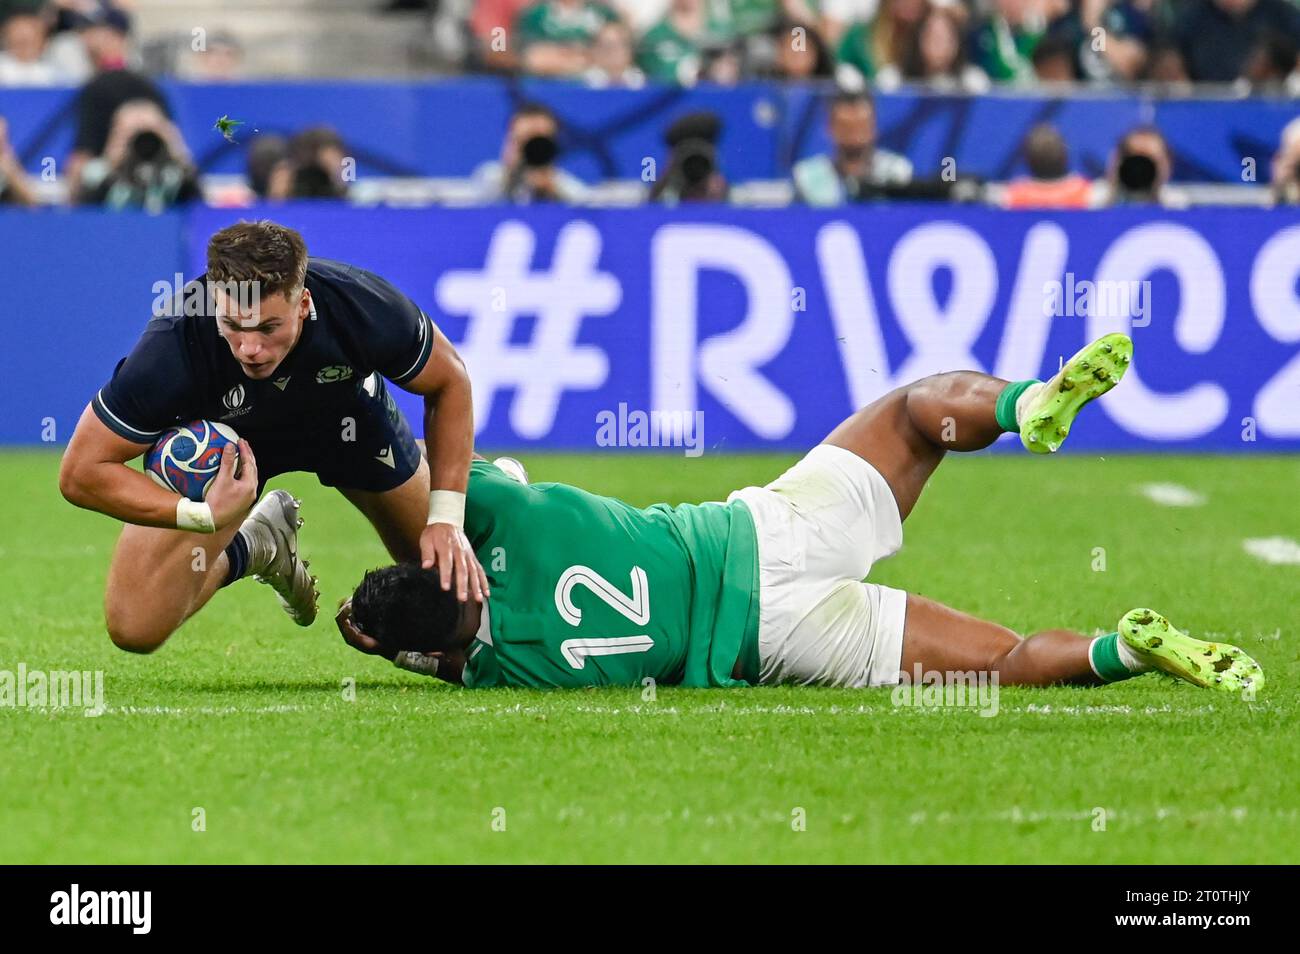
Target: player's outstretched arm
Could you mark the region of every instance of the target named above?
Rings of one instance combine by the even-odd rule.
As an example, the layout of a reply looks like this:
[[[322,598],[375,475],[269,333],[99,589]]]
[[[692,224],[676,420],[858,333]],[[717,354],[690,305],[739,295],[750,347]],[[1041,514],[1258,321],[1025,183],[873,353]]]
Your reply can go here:
[[[101,422],[91,407],[86,406],[62,459],[59,476],[59,488],[65,499],[79,507],[99,512],[136,525],[178,529],[180,496],[161,487],[141,472],[128,467],[127,463],[143,454],[150,445],[131,442],[114,433]],[[234,454],[229,448],[223,456],[221,470],[211,486],[206,502],[211,512],[214,531],[242,517],[253,503],[257,486],[256,463],[247,442],[240,440],[241,472],[237,478],[234,473]],[[191,531],[199,527],[184,526]]]
[[[422,564],[427,568],[438,567],[442,588],[448,589],[455,583],[459,599],[481,601],[489,594],[487,577],[463,531],[464,502],[473,450],[473,409],[470,379],[462,361],[449,340],[436,327],[430,357],[418,375],[401,386],[424,397],[425,411],[424,427],[426,451],[430,469],[430,506],[429,523],[421,537]]]

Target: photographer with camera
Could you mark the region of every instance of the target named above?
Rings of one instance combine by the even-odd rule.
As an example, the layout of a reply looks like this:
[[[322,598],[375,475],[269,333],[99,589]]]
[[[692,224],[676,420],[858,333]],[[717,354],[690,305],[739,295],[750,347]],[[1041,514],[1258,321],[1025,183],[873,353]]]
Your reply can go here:
[[[900,189],[912,183],[913,167],[906,157],[878,147],[875,104],[866,92],[845,92],[837,93],[828,106],[828,131],[834,147],[832,153],[811,156],[795,164],[793,174],[795,191],[801,202],[814,207],[834,207],[875,197],[890,189]]]
[[[480,201],[525,204],[544,202],[579,204],[585,200],[587,191],[583,183],[555,164],[560,152],[558,119],[549,108],[539,103],[524,103],[518,107],[510,118],[499,161],[485,163],[475,171],[474,178],[480,183]]]
[[[104,155],[87,162],[82,171],[80,201],[114,210],[132,208],[155,213],[201,198],[197,176],[188,151],[177,128],[154,100],[128,100],[113,115]]]
[[[1176,206],[1183,204],[1167,188],[1172,168],[1172,154],[1163,134],[1153,126],[1140,126],[1131,130],[1120,139],[1111,158],[1109,176],[1109,205],[1150,205]]]
[[[665,142],[670,151],[666,172],[657,178],[650,192],[650,201],[673,205],[683,202],[726,202],[729,191],[728,182],[718,166],[717,141],[721,132],[721,120],[715,113],[708,111],[687,113],[674,122],[665,133]]]
[[[343,199],[347,197],[349,178],[346,172],[347,148],[340,134],[333,127],[323,125],[306,128],[294,135],[288,144],[288,162],[290,167],[287,177],[288,195],[273,197],[299,199]]]

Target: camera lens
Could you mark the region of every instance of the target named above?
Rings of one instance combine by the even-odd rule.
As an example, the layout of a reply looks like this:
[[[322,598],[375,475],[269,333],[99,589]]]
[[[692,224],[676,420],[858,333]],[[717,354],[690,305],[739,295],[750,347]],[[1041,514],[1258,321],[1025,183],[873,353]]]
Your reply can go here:
[[[522,149],[522,155],[525,165],[532,167],[544,167],[553,163],[559,152],[558,144],[555,139],[548,136],[535,136],[524,143]]]
[[[165,151],[165,143],[157,133],[151,130],[144,130],[134,135],[129,144],[129,152],[134,159],[139,162],[152,162],[158,159]]]
[[[1155,162],[1145,155],[1131,155],[1124,158],[1121,162],[1118,169],[1118,178],[1124,189],[1133,192],[1149,192],[1155,184],[1157,173]]]
[[[714,162],[711,149],[702,144],[683,147],[679,154],[680,165],[682,176],[688,184],[697,185],[707,180],[714,170]]]
[[[338,193],[335,183],[327,170],[317,163],[308,163],[297,168],[294,172],[291,194],[295,198],[334,198]]]

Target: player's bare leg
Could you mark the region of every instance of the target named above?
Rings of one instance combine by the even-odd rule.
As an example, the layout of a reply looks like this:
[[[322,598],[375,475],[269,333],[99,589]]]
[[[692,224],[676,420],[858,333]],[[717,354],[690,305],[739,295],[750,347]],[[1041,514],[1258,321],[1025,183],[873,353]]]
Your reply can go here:
[[[418,561],[420,557],[420,536],[427,523],[429,507],[430,473],[427,461],[422,458],[416,472],[402,484],[392,490],[378,492],[339,488],[341,493],[369,520],[395,562]]]
[[[1127,337],[1113,333],[1091,343],[1065,363],[1061,371],[1047,382],[1011,382],[978,372],[958,371],[929,376],[893,391],[854,414],[835,429],[824,442],[852,451],[870,462],[889,484],[904,520],[910,514],[926,482],[948,450],[969,451],[986,448],[1005,431],[1018,431],[1027,450],[1048,453],[1058,449],[1079,409],[1114,386],[1122,376],[1130,360],[1132,345]]]
[[[971,451],[989,446],[1004,432],[1017,431],[1026,449],[1039,453],[1053,453],[1064,439],[1079,409],[1117,384],[1130,363],[1132,344],[1124,335],[1106,335],[1077,352],[1049,382],[1011,382],[978,372],[962,371],[934,375],[901,387],[853,415],[827,436],[826,443],[849,450],[870,462],[890,486],[903,520],[911,513],[927,481],[948,450]],[[1006,685],[1097,684],[1145,671],[1158,665],[1113,633],[1095,640],[1068,630],[1048,630],[1026,639],[1003,626],[975,618],[920,596],[908,595],[901,667],[908,674],[919,664],[924,671],[943,672],[995,671]]]
[[[1100,684],[1104,681],[1094,671],[1088,655],[1093,639],[1082,634],[1065,630],[1050,630],[1037,633],[1026,639],[1005,627],[950,608],[930,599],[908,593],[901,668],[908,679],[918,665],[923,672],[958,673],[971,671],[997,673],[1000,685]]]
[[[174,530],[128,525],[120,533],[109,567],[104,603],[107,630],[115,645],[129,651],[147,653],[157,649],[182,623],[200,609],[222,585],[230,569],[224,552],[239,529],[236,523],[214,534],[191,533]]]
[[[1049,382],[1010,382],[976,372],[955,372],[930,376],[896,390],[853,415],[828,436],[826,443],[848,450],[866,459],[887,480],[904,520],[915,505],[925,484],[948,450],[969,451],[987,447],[1003,432],[1017,431],[1025,448],[1035,453],[1054,453],[1067,435],[1079,409],[1117,384],[1131,360],[1131,340],[1115,333],[1096,340],[1077,352]],[[1231,691],[1259,690],[1265,680],[1258,664],[1237,647],[1198,640],[1174,629],[1162,616],[1147,609],[1132,610],[1120,621],[1117,631],[1093,638],[1067,630],[1046,630],[1025,639],[1005,627],[962,613],[920,596],[908,594],[901,660],[901,670],[945,673],[996,672],[1004,685],[1103,684],[1158,669],[1200,686]]]
[[[925,484],[949,449],[967,451],[985,448],[1004,433],[995,416],[996,402],[1009,382],[974,371],[959,371],[930,376],[895,390],[855,413],[833,430],[824,442],[850,451],[869,461],[891,487],[903,520],[910,514]]]
[[[222,587],[250,574],[273,587],[284,609],[300,625],[310,625],[316,614],[315,580],[310,576],[308,562],[297,558],[298,503],[286,491],[269,492],[241,521],[212,535],[130,525],[123,527],[110,564],[104,602],[106,625],[111,639],[120,649],[147,654],[157,649]]]
[[[1060,684],[1100,685],[1159,670],[1203,688],[1251,695],[1263,689],[1266,680],[1261,668],[1245,651],[1227,644],[1196,639],[1174,628],[1163,616],[1145,608],[1131,610],[1119,622],[1117,631],[1095,638],[1067,630],[1047,630],[1025,638],[1002,626],[962,613],[920,596],[908,594],[900,667],[906,680],[919,668],[922,673],[949,674],[976,672],[998,673],[999,685],[1042,686]]]

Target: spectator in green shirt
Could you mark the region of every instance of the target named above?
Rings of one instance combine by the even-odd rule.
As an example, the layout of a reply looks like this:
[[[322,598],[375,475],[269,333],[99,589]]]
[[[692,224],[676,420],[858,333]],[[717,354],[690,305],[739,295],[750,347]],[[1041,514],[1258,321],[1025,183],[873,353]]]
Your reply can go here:
[[[1045,22],[1038,6],[1031,0],[997,0],[992,14],[976,28],[972,38],[972,58],[995,82],[1032,83],[1036,77],[1033,59],[1034,51],[1045,31]]]
[[[525,9],[519,16],[513,38],[522,47],[522,63],[525,71],[535,75],[558,76],[579,76],[590,66],[590,46],[603,25],[620,19],[611,7],[593,0],[545,0]]]
[[[691,85],[699,78],[706,49],[720,47],[729,41],[732,35],[730,21],[714,15],[718,12],[715,4],[706,4],[706,0],[673,0],[665,17],[647,31],[641,40],[638,62],[642,70],[650,79],[665,83]]]

